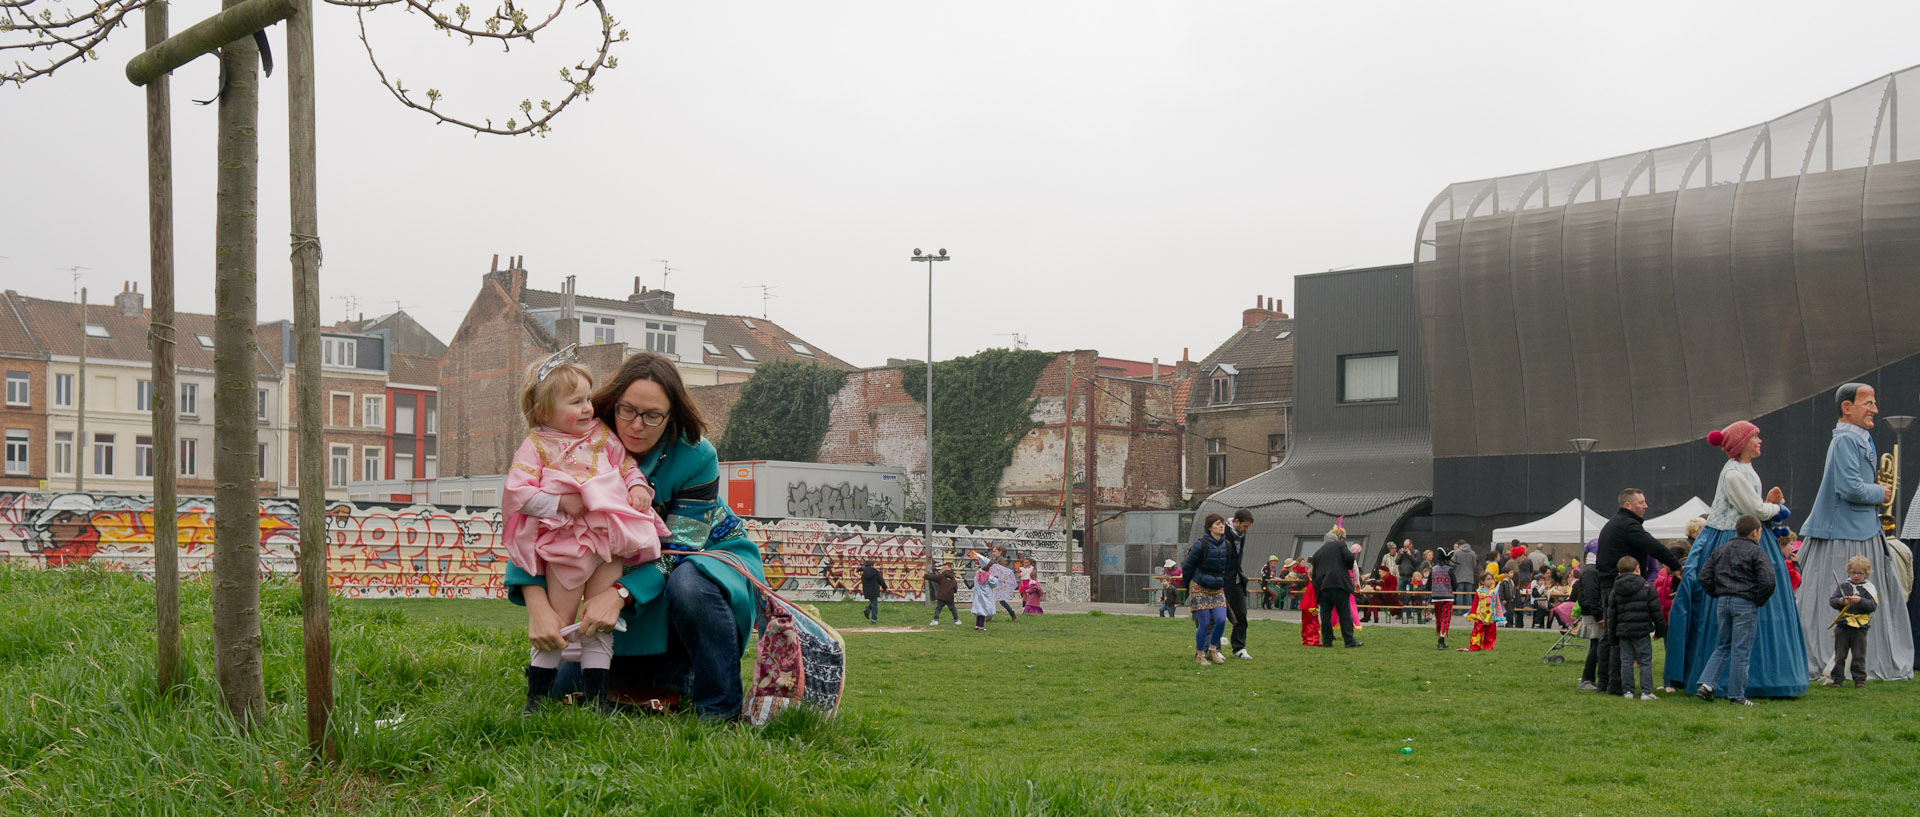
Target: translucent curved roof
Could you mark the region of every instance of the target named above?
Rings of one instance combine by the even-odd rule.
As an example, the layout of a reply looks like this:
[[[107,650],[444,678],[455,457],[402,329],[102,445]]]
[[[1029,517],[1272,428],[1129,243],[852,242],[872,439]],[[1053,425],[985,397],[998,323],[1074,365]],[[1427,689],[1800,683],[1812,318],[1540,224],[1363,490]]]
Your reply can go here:
[[[1415,255],[1416,262],[1434,260],[1437,223],[1495,214],[1560,207],[1577,202],[1597,201],[1853,168],[1920,158],[1920,65],[1870,81],[1772,120],[1714,137],[1547,170],[1451,184],[1436,197],[1422,217]],[[1903,111],[1899,98],[1910,97]]]

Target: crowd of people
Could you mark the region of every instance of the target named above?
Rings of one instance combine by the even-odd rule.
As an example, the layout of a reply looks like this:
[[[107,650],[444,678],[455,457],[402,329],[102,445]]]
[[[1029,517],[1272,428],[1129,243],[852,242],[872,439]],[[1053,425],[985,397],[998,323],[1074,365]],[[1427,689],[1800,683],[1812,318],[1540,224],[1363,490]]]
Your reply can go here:
[[[1791,698],[1804,694],[1810,683],[1863,688],[1868,680],[1904,680],[1913,677],[1913,636],[1906,614],[1875,615],[1885,605],[1904,606],[1912,581],[1912,559],[1904,544],[1885,535],[1878,511],[1893,489],[1879,482],[1871,430],[1878,409],[1871,386],[1846,384],[1835,393],[1836,422],[1818,494],[1797,538],[1788,525],[1793,516],[1777,487],[1763,494],[1753,463],[1763,446],[1757,426],[1741,420],[1706,436],[1727,455],[1709,512],[1689,523],[1682,542],[1662,543],[1643,529],[1647,500],[1638,488],[1619,492],[1618,509],[1576,561],[1556,565],[1541,549],[1516,543],[1480,554],[1463,539],[1449,549],[1416,551],[1410,539],[1387,549],[1370,572],[1356,569],[1360,546],[1347,541],[1342,520],[1326,533],[1319,548],[1305,559],[1268,558],[1257,581],[1262,609],[1299,609],[1302,644],[1331,648],[1335,622],[1345,647],[1365,646],[1355,635],[1362,623],[1432,620],[1439,649],[1446,649],[1456,611],[1471,628],[1463,652],[1494,649],[1500,627],[1554,629],[1589,643],[1578,688],[1628,698],[1655,699],[1653,641],[1666,641],[1658,689],[1751,706],[1753,698]],[[1172,616],[1185,588],[1195,621],[1196,663],[1223,664],[1222,634],[1232,626],[1232,654],[1246,659],[1244,540],[1254,516],[1240,508],[1231,522],[1212,513],[1181,564],[1168,559],[1162,576],[1161,615]],[[1814,592],[1801,592],[1803,575],[1816,577]]]

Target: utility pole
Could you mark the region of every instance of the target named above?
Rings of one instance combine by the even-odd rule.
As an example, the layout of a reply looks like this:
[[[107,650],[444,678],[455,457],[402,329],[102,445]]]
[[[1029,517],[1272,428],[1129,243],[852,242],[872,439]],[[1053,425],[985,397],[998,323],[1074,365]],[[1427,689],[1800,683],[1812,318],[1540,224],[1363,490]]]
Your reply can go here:
[[[1074,376],[1074,353],[1069,351],[1066,361],[1066,386],[1062,427],[1064,458],[1062,482],[1062,519],[1066,562],[1071,563],[1071,556],[1073,521],[1073,463],[1071,443]]]
[[[85,470],[92,448],[87,440],[85,423],[86,404],[88,328],[87,323],[87,291],[84,287],[79,290],[78,310],[79,314],[78,322],[81,333],[78,361],[78,373],[76,379],[77,412],[74,456],[75,492],[85,492]]]

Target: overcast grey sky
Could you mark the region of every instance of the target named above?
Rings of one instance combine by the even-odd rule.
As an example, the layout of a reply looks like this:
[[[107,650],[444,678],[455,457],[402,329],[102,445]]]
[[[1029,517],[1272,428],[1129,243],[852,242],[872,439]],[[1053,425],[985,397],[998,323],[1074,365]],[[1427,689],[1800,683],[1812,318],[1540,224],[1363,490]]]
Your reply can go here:
[[[1086,348],[1133,359],[1201,357],[1229,333],[1258,294],[1292,299],[1292,274],[1409,261],[1422,209],[1448,183],[1595,159],[1735,130],[1920,61],[1920,4],[1905,2],[1354,3],[1134,2],[820,2],[616,3],[615,14],[632,34],[591,100],[568,111],[548,139],[476,137],[400,108],[373,79],[350,10],[323,5],[318,16],[324,319],[343,319],[349,295],[369,317],[402,305],[445,340],[455,331],[493,254],[524,256],[537,288],[577,274],[581,294],[624,297],[636,275],[655,287],[668,258],[680,307],[704,312],[761,315],[760,284],[776,286],[767,314],[817,345],[860,366],[925,354],[926,267],[907,262],[912,248],[948,249],[954,260],[936,267],[934,355],[942,359],[1025,338],[1036,349]],[[90,62],[0,93],[0,281],[28,296],[71,298],[75,264],[96,301],[147,277],[143,95],[121,73],[142,39],[137,20]],[[538,49],[469,48],[431,33],[423,18],[386,10],[368,18],[390,76],[447,93],[443,107],[504,117],[521,97],[558,97],[557,67],[577,61],[593,33],[592,8],[570,9]],[[187,102],[213,94],[216,70],[210,57],[175,72],[174,93],[179,308],[210,313],[214,109]],[[261,120],[261,319],[291,316],[286,250],[285,85],[279,72],[263,86]],[[175,0],[175,31],[217,10],[215,0]]]

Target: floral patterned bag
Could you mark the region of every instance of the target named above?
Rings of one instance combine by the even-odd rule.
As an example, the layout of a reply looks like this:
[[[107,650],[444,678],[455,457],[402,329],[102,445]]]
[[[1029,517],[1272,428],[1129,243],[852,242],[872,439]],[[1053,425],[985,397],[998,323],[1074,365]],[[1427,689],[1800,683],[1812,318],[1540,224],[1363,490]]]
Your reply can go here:
[[[845,645],[839,633],[803,608],[782,597],[747,571],[733,555],[722,551],[701,551],[690,554],[715,558],[741,573],[760,590],[760,621],[753,675],[744,700],[743,717],[755,725],[763,725],[778,713],[797,703],[815,707],[828,717],[835,715],[844,689]]]

